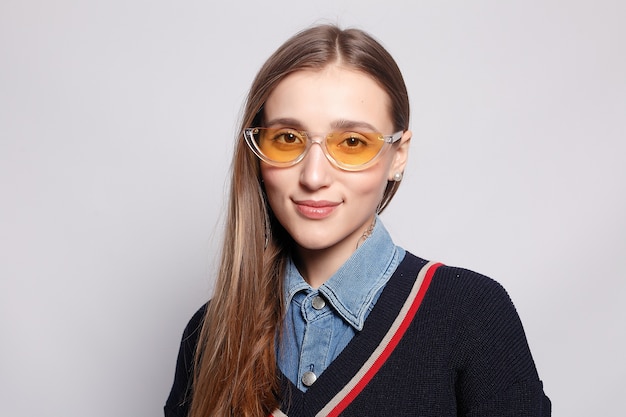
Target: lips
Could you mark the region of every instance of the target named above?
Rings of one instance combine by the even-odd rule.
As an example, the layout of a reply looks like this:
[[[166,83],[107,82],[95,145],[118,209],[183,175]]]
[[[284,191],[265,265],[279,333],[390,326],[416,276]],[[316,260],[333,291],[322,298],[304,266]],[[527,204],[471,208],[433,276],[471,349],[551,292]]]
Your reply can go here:
[[[303,200],[299,201],[294,201],[296,208],[300,214],[307,218],[316,220],[323,219],[329,216],[341,203],[337,202],[328,201],[322,200]]]

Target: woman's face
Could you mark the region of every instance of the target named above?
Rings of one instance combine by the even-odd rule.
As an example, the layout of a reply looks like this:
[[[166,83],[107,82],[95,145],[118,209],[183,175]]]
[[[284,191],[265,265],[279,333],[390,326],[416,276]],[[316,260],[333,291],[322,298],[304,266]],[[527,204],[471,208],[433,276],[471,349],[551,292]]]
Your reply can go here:
[[[406,131],[400,142],[389,148],[376,164],[362,171],[347,171],[337,168],[326,158],[320,145],[314,143],[305,158],[296,165],[285,168],[274,167],[262,162],[261,173],[270,205],[278,220],[292,237],[298,246],[300,257],[312,251],[332,251],[333,255],[345,261],[355,249],[358,241],[374,220],[377,207],[382,198],[388,180],[392,180],[394,173],[403,171],[406,163],[410,133]],[[301,71],[291,74],[278,84],[269,97],[264,107],[265,127],[291,127],[317,134],[314,138],[319,139],[339,126],[354,125],[363,130],[372,130],[387,135],[395,133],[389,110],[389,98],[384,90],[366,74],[335,65],[331,65],[320,71]]]

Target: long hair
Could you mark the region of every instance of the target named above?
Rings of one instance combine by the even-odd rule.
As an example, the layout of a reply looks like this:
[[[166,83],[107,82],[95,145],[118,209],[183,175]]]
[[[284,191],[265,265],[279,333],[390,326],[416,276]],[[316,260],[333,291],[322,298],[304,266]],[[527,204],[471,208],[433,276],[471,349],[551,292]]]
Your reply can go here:
[[[259,125],[263,118],[263,106],[271,92],[288,75],[299,70],[319,70],[334,63],[369,74],[390,96],[390,115],[396,130],[408,130],[409,106],[407,91],[400,71],[390,54],[371,36],[357,29],[342,30],[333,25],[321,25],[302,31],[288,40],[265,62],[254,80],[245,104],[241,127],[238,134],[231,170],[230,194],[221,259],[214,295],[207,309],[196,352],[190,417],[265,417],[279,405],[279,384],[275,350],[284,312],[282,277],[292,240],[273,216],[265,195],[260,177],[259,160],[246,146],[242,133],[244,128]],[[396,192],[398,182],[389,181],[378,211],[383,210]]]

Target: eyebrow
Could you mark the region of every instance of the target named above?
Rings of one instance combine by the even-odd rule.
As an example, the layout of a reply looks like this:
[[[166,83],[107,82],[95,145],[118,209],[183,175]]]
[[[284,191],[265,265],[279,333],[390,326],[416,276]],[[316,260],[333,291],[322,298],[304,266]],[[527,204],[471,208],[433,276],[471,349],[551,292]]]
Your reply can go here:
[[[352,129],[365,129],[372,132],[379,132],[379,130],[369,123],[362,121],[357,121],[342,119],[331,122],[331,129],[335,130]],[[264,124],[268,127],[283,126],[290,127],[302,130],[306,130],[303,123],[297,119],[291,118],[278,118],[269,120]]]

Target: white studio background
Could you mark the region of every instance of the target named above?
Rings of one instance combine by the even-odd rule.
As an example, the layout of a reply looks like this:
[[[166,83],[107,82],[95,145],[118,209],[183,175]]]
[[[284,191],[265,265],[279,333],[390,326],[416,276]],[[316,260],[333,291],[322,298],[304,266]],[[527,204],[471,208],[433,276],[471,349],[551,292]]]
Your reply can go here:
[[[79,1],[1,0],[0,11],[0,399],[3,415],[15,417],[48,416],[159,416],[171,385],[180,335],[188,318],[209,297],[234,132],[243,99],[259,65],[287,37],[310,24],[328,21],[369,30],[386,45],[402,67],[411,94],[413,139],[411,161],[400,192],[383,218],[398,243],[418,255],[477,270],[498,280],[509,290],[521,316],[555,416],[622,416],[626,349],[626,167],[626,7],[623,1],[532,0],[528,1],[286,1],[242,2],[138,0]]]

